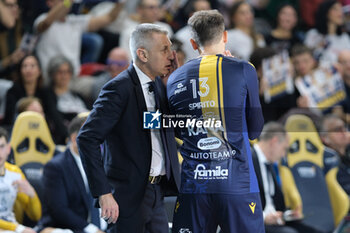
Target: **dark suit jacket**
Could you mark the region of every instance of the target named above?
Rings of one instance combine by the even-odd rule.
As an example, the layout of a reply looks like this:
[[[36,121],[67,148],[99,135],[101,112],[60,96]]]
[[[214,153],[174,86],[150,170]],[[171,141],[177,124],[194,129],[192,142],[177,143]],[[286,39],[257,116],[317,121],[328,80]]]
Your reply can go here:
[[[152,152],[150,130],[143,129],[143,112],[148,110],[147,109],[140,81],[132,64],[129,68],[110,81],[104,86],[99,95],[87,120],[81,129],[77,139],[79,149],[89,182],[92,194],[96,198],[101,195],[112,192],[119,205],[120,215],[122,217],[130,216],[139,206],[143,198],[149,175],[151,162],[151,154]],[[179,171],[179,165],[176,150],[175,138],[172,130],[166,130],[166,142],[165,148],[168,152],[171,165],[171,177],[169,181],[164,184],[165,191],[177,192],[179,187],[180,180]],[[165,92],[165,88],[160,79],[156,79],[156,87],[161,96],[160,103],[160,112],[167,113],[168,111]],[[103,161],[101,158],[100,146],[103,142]]]
[[[84,182],[78,167],[69,149],[64,152],[59,154],[46,164],[44,168],[43,182],[44,184],[44,213],[39,225],[71,229],[76,232],[82,232],[83,230],[88,224],[87,220],[90,206],[89,198],[85,187]]]
[[[254,167],[254,168],[257,178],[260,192],[260,196],[262,204],[262,209],[264,210],[266,204],[266,200],[264,190],[262,177],[260,167],[259,161],[257,155],[257,154],[254,148],[252,148],[252,156]],[[279,185],[278,186],[276,175],[274,171],[272,175],[275,189],[275,194],[272,198],[276,209],[278,211],[284,211],[285,209],[284,199],[283,194]]]

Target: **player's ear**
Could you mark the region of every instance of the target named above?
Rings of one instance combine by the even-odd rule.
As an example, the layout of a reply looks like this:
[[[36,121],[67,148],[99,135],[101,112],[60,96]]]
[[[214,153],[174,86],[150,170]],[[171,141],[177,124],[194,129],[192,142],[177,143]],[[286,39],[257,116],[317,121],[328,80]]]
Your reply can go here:
[[[190,39],[190,42],[194,50],[198,50],[199,48],[199,47],[196,42],[192,39]]]
[[[227,33],[226,29],[223,33],[223,42],[226,43],[227,43],[228,39],[227,37]]]

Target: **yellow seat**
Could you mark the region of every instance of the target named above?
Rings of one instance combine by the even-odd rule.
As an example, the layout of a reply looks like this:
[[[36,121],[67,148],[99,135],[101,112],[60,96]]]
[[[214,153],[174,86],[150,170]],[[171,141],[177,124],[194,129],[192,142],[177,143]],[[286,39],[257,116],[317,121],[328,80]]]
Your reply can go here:
[[[337,155],[331,150],[323,145],[316,129],[310,118],[304,115],[292,115],[287,120],[285,127],[288,133],[290,139],[289,144],[289,151],[286,158],[283,159],[280,167],[280,172],[282,183],[282,188],[285,196],[286,206],[294,210],[302,202],[304,218],[304,223],[319,229],[329,231],[333,230],[347,214],[349,209],[349,198],[337,181],[336,177],[338,161]]]
[[[17,118],[14,125],[11,136],[11,141],[10,143],[14,154],[15,164],[20,167],[24,167],[22,166],[29,163],[34,163],[45,164],[52,158],[55,150],[55,146],[45,119],[40,114],[35,112],[28,111],[20,114]]]

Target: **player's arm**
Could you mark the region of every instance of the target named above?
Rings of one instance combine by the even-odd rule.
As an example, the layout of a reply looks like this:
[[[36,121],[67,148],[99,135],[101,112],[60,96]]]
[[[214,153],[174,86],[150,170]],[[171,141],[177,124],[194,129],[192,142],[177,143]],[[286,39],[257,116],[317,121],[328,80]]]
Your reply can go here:
[[[264,124],[264,121],[261,107],[259,97],[259,86],[257,74],[255,68],[251,64],[245,63],[243,65],[243,72],[247,85],[247,92],[248,90],[246,105],[246,116],[248,131],[249,139],[253,139],[257,138],[260,134]]]
[[[37,23],[33,24],[36,25],[36,31],[37,33],[41,33],[47,30],[52,24],[55,21],[66,16],[70,10],[72,3],[73,0],[63,0],[63,1],[57,4],[56,6],[52,7],[48,13],[45,18],[38,23],[36,24]]]

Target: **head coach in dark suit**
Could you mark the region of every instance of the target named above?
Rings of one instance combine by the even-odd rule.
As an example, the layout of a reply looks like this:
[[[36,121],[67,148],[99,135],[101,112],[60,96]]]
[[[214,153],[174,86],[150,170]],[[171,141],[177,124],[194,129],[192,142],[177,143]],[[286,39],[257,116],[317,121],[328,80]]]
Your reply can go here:
[[[168,192],[177,193],[179,186],[179,165],[177,157],[174,133],[170,130],[160,129],[143,129],[143,118],[144,112],[158,110],[162,113],[168,113],[165,89],[161,79],[166,79],[177,67],[176,53],[171,50],[171,44],[165,30],[155,24],[139,24],[133,32],[130,39],[130,48],[133,59],[133,63],[129,68],[107,83],[102,89],[87,120],[80,131],[78,138],[78,145],[82,160],[88,179],[92,195],[97,199],[102,211],[101,215],[111,223],[117,223],[109,226],[109,232],[127,233],[158,232],[162,233],[168,232],[168,225],[166,212],[163,203],[163,195]],[[102,145],[102,158],[101,155],[101,143]]]

